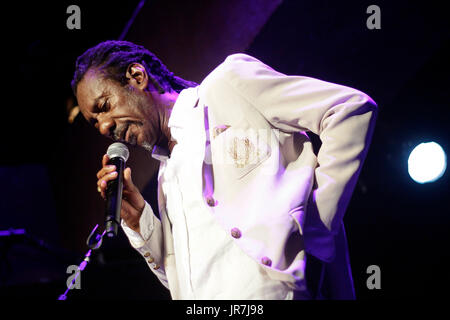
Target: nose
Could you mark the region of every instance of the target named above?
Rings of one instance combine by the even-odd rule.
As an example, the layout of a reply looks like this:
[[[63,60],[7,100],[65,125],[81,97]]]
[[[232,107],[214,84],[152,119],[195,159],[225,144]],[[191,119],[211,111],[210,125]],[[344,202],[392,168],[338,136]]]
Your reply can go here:
[[[114,120],[106,115],[102,114],[101,114],[97,116],[97,122],[96,126],[100,133],[105,136],[109,137],[113,137],[113,133],[115,128],[115,124]]]

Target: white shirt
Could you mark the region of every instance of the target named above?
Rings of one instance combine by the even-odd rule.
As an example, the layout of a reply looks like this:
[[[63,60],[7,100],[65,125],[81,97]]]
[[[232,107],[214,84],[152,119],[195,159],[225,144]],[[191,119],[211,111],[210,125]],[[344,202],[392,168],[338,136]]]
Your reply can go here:
[[[178,141],[169,157],[163,155],[155,148],[152,156],[161,161],[158,175],[158,179],[166,204],[161,208],[166,211],[172,226],[172,231],[176,261],[176,270],[181,299],[293,299],[292,287],[281,281],[271,279],[264,268],[242,251],[230,234],[220,227],[203,199],[201,184],[202,175],[201,168],[191,166],[197,154],[188,143],[195,138],[195,126],[201,125],[195,107],[191,105],[192,95],[196,94],[196,88],[182,90],[175,104],[168,124],[173,138]],[[131,229],[122,220],[122,226],[132,245],[137,250],[150,242],[154,242],[146,247],[163,247],[155,226],[159,225],[150,205],[146,203],[140,222],[140,235]],[[169,288],[163,268],[155,264],[153,258],[148,260],[150,268],[158,277],[165,286]],[[144,257],[150,254],[143,253]]]

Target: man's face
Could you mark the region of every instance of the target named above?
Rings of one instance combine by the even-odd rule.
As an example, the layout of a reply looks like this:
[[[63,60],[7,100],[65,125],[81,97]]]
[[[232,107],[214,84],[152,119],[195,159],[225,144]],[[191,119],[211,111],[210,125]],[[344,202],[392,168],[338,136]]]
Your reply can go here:
[[[77,98],[80,110],[86,120],[95,126],[101,134],[111,138],[116,141],[120,141],[149,148],[155,144],[160,135],[157,107],[149,93],[135,86],[131,85],[123,86],[119,83],[115,81],[103,78],[99,72],[95,70],[89,70],[84,76],[77,86]]]

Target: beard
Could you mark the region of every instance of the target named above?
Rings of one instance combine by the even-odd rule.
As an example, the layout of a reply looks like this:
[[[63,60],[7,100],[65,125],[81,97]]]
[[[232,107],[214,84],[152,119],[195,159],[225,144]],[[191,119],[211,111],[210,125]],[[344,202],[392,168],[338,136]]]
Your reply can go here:
[[[141,148],[142,147],[147,151],[151,153],[153,152],[153,150],[154,146],[149,143],[145,141],[141,144]]]

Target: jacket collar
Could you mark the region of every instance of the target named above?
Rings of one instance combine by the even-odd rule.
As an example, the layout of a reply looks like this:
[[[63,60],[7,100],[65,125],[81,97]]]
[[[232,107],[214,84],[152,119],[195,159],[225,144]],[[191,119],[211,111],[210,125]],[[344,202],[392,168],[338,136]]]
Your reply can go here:
[[[174,105],[168,122],[168,126],[171,131],[172,137],[176,139],[180,136],[181,131],[186,128],[189,124],[189,119],[191,115],[190,111],[194,108],[197,107],[199,99],[198,91],[198,87],[188,88],[181,91]],[[152,152],[152,157],[159,161],[166,161],[169,157],[169,153],[167,149],[154,145]]]
[[[198,86],[193,88],[188,88],[181,91],[173,107],[171,115],[168,122],[168,127],[171,128],[175,127],[177,128],[184,129],[188,123],[186,122],[190,115],[190,111],[197,106],[199,98],[198,93]]]

